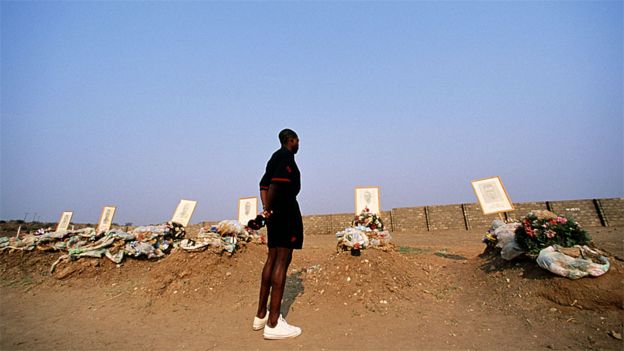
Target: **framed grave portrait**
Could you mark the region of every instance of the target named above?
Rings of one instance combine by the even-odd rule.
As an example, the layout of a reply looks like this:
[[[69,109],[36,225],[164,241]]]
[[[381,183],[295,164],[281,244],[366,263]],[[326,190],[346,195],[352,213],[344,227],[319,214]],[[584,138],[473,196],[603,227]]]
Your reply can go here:
[[[512,202],[499,176],[491,177],[472,181],[471,183],[474,190],[484,215],[513,211],[514,209]]]
[[[380,214],[381,209],[380,202],[380,187],[355,187],[355,214],[358,215],[367,207],[371,213]]]
[[[72,211],[64,211],[62,213],[57,226],[56,231],[56,232],[60,231],[64,231],[68,229],[73,213]]]
[[[106,206],[104,207],[103,208],[102,213],[99,221],[98,224],[96,232],[99,233],[109,231],[113,222],[113,218],[116,210],[116,206]]]
[[[243,225],[247,225],[248,221],[255,218],[258,212],[258,201],[257,197],[249,197],[247,198],[240,198],[238,202],[238,221]]]
[[[186,227],[189,223],[197,203],[197,201],[181,199],[172,217],[171,221],[178,223]]]

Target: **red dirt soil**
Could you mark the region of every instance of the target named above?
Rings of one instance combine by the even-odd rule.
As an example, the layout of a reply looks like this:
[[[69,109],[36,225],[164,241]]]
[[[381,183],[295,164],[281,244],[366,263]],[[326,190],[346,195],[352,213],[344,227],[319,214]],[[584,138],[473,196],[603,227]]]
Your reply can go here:
[[[358,257],[336,252],[334,236],[307,236],[303,250],[295,252],[289,273],[282,311],[290,323],[302,327],[302,335],[292,340],[264,341],[261,333],[250,330],[256,308],[260,273],[266,254],[266,247],[250,243],[230,257],[208,252],[189,253],[178,251],[158,261],[126,259],[120,267],[105,259],[83,259],[59,264],[54,274],[49,273],[50,265],[62,254],[43,252],[16,252],[0,254],[0,350],[76,349],[80,350],[127,349],[247,350],[292,349],[358,350],[405,349],[413,350],[470,349],[484,350],[569,349],[621,350],[624,315],[624,228],[588,228],[596,247],[609,253],[611,269],[602,277],[571,280],[556,276],[540,268],[527,257],[508,262],[496,256],[483,254],[482,231],[405,232],[393,234],[394,248],[386,251],[367,249]]]

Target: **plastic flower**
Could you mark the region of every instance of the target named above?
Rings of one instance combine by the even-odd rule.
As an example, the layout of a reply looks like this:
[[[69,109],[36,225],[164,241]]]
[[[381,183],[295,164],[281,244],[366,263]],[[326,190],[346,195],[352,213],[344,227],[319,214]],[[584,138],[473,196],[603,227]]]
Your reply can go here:
[[[488,244],[494,244],[498,241],[496,236],[494,234],[490,233],[489,233],[485,235],[483,239],[483,243]]]
[[[358,216],[356,216],[353,222],[353,226],[360,226],[365,227],[361,230],[372,231],[383,230],[384,228],[383,222],[379,216],[375,213],[371,213],[369,209],[365,208]]]
[[[528,221],[525,221],[524,226],[525,231],[528,236],[532,237],[536,236],[534,235],[534,231],[533,229]]]
[[[588,243],[591,239],[588,233],[581,228],[572,218],[569,219],[548,211],[536,211],[540,213],[530,213],[521,221],[522,225],[516,231],[515,239],[522,249],[536,256],[544,247],[555,244],[565,247],[570,247],[574,245],[582,245]]]

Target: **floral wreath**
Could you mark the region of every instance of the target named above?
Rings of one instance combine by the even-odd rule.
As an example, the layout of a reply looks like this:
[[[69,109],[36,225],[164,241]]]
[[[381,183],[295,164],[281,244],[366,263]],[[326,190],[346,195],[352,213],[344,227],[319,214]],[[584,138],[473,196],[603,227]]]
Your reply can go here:
[[[585,230],[570,217],[563,217],[549,211],[535,211],[528,214],[521,221],[521,225],[516,229],[515,236],[516,242],[527,252],[531,254],[537,254],[543,249],[549,246],[556,244],[563,247],[571,247],[575,245],[584,245],[590,242],[591,238]]]
[[[362,226],[368,228],[373,231],[384,231],[384,226],[383,221],[380,216],[374,213],[371,213],[368,208],[364,208],[360,214],[356,215],[352,223],[353,227]]]

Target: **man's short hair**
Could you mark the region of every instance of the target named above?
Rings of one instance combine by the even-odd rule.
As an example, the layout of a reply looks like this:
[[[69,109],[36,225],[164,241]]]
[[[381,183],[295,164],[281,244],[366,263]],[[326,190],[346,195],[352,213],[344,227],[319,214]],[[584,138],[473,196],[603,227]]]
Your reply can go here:
[[[298,138],[297,134],[292,130],[290,129],[283,129],[279,134],[279,138],[281,145],[286,145],[289,139]]]

